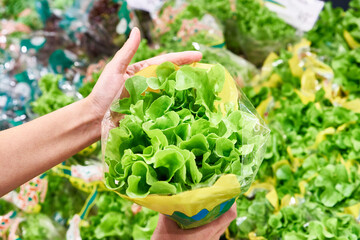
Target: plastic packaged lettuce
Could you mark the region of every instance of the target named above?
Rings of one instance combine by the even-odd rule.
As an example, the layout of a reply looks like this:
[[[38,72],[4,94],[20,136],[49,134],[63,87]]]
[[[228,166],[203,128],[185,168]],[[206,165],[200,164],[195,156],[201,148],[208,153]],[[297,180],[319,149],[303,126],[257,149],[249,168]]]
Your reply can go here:
[[[258,1],[240,0],[232,1],[234,2],[232,17],[225,20],[225,34],[226,45],[228,49],[237,54],[244,54],[249,61],[258,66],[262,64],[270,52],[277,52],[281,49],[286,47],[290,43],[296,42],[298,38],[296,35],[296,29],[290,26],[275,14],[265,7]]]
[[[154,65],[146,68],[127,80],[120,99],[116,99],[104,118],[102,130],[104,174],[107,187],[124,197],[138,204],[167,215],[176,221],[182,228],[190,228],[200,226],[213,220],[229,209],[241,192],[246,191],[252,182],[262,161],[269,130],[228,72],[219,64],[214,65],[197,63],[180,67],[168,62],[158,65]]]
[[[161,46],[174,51],[178,51],[184,48],[191,48],[193,43],[196,43],[217,48],[221,48],[225,46],[223,32],[223,28],[219,21],[215,16],[208,13],[203,6],[194,1],[173,0],[165,3],[158,13],[155,15],[153,20],[154,24],[153,34],[155,38],[157,38]]]

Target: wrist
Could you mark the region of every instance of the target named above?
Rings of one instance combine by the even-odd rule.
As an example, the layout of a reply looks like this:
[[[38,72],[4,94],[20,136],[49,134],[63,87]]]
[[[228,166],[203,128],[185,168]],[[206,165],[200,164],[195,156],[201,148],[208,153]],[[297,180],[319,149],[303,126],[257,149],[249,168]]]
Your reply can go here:
[[[103,107],[99,106],[99,103],[93,98],[91,94],[90,95],[82,100],[80,101],[84,101],[84,105],[85,105],[87,110],[88,110],[89,117],[96,123],[100,125],[101,125],[101,122],[105,114],[106,110],[107,109],[103,109]]]
[[[98,138],[100,138],[101,134],[101,124],[104,114],[97,106],[94,102],[91,97],[86,97],[80,101],[82,105],[83,114],[85,115],[85,124],[89,126],[86,127]]]

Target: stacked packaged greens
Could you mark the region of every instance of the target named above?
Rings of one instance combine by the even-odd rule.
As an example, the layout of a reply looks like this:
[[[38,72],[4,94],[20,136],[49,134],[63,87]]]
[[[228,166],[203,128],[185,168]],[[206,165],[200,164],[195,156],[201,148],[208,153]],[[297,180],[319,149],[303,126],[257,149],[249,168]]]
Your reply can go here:
[[[224,40],[222,27],[216,18],[208,13],[203,7],[192,1],[175,0],[165,3],[154,20],[155,25],[154,36],[158,38],[160,45],[165,48],[174,51],[179,51],[191,48],[193,43],[203,44],[209,46],[220,47],[224,47]]]
[[[214,64],[219,63],[223,65],[238,82],[241,82],[241,86],[248,83],[252,77],[256,74],[256,69],[254,65],[229,51],[225,47],[225,41],[223,33],[223,26],[220,24],[225,24],[227,18],[231,17],[232,14],[228,0],[215,2],[211,1],[192,1],[176,0],[166,2],[160,10],[154,20],[154,35],[157,39],[161,49],[165,52],[184,51],[193,49],[201,51],[203,55],[201,62]],[[155,51],[151,49],[149,52]]]
[[[251,80],[258,72],[257,68],[252,64],[243,58],[223,48],[218,48],[208,47],[204,45],[200,45],[200,50],[203,55],[201,62],[206,63],[214,64],[218,63],[224,66],[234,78],[235,81],[238,82],[239,86],[250,85]]]
[[[274,13],[256,1],[242,0],[238,0],[233,2],[233,10],[232,17],[227,19],[225,25],[225,35],[226,45],[228,49],[237,54],[243,53],[249,61],[257,65],[261,65],[270,52],[277,52],[281,49],[286,47],[290,43],[297,41],[296,30],[281,19]]]
[[[228,209],[241,191],[246,191],[254,178],[262,160],[266,142],[269,131],[243,94],[238,92],[234,81],[221,65],[196,64],[179,68],[171,63],[167,62],[157,66],[152,66],[141,71],[138,75],[126,80],[125,87],[131,97],[117,100],[103,120],[103,137],[105,148],[103,159],[108,167],[105,177],[107,186],[121,195],[135,202],[170,216],[185,228],[200,226],[216,218]],[[192,217],[202,210],[207,208],[210,212],[200,220]],[[216,207],[228,202],[226,209]],[[180,198],[185,193],[193,199]],[[218,188],[211,188],[214,184]]]
[[[198,1],[189,1],[192,5],[217,17],[220,21],[224,28],[225,46],[231,51],[236,54],[243,54],[248,60],[256,65],[261,65],[270,52],[277,52],[281,49],[286,47],[288,43],[294,43],[297,39],[296,30],[281,19],[273,12],[263,6],[262,1],[254,0],[200,0]]]

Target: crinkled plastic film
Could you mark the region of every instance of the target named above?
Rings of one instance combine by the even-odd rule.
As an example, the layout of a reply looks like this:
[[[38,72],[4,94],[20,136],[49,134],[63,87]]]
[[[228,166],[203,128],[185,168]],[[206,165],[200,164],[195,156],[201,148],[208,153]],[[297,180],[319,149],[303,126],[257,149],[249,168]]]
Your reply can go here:
[[[230,4],[232,5],[233,16],[225,21],[224,25],[225,29],[224,33],[226,42],[227,48],[236,54],[244,54],[247,60],[248,60],[257,66],[260,66],[271,52],[278,52],[282,49],[288,47],[286,46],[299,40],[299,35],[303,35],[301,32],[289,31],[285,29],[278,29],[279,32],[284,32],[284,34],[274,39],[261,29],[257,29],[256,34],[248,29],[247,27],[249,19],[243,19],[244,15],[246,16],[247,12],[247,9],[243,10],[243,6],[255,4],[252,2],[260,2],[261,6],[263,1],[241,1],[238,2],[230,0]],[[240,4],[240,6],[239,2],[244,2]],[[272,21],[270,18],[268,21]],[[286,26],[285,22],[283,26]]]
[[[115,99],[102,121],[102,138],[105,185],[123,197],[138,204],[167,215],[185,229],[197,227],[212,221],[227,211],[241,193],[247,191],[254,179],[263,159],[267,141],[270,131],[232,77],[221,65],[195,63],[190,65],[179,67],[168,62],[161,65],[145,68],[127,81],[121,95],[129,98]]]
[[[175,1],[170,1],[162,7],[158,13],[154,17],[155,26],[153,30],[154,38],[161,38],[162,35],[167,34],[174,34],[170,40],[176,42],[179,44],[184,46],[190,42],[201,44],[217,48],[221,48],[225,46],[225,41],[223,33],[223,27],[219,20],[214,16],[208,13],[197,15],[190,10],[196,6],[182,0],[177,0]]]
[[[294,42],[296,38],[294,36],[290,36],[287,38],[285,38],[280,41],[275,41],[267,40],[265,41],[261,40],[257,40],[251,37],[246,35],[246,33],[240,33],[240,37],[239,42],[241,45],[242,50],[248,59],[256,65],[257,65],[261,64],[268,55],[269,53],[273,52],[277,52],[281,49],[286,47],[287,45],[288,44]]]
[[[226,68],[237,83],[237,85],[241,87],[250,85],[253,77],[258,73],[258,69],[253,64],[241,57],[224,48],[209,47],[204,45],[200,44],[193,43],[197,50],[203,53],[203,57],[202,62],[211,64],[216,63],[220,63]]]

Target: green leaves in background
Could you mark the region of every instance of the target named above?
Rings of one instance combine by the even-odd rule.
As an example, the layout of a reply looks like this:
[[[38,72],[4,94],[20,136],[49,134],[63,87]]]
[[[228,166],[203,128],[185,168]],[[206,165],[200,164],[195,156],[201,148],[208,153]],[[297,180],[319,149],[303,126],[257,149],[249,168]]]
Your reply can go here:
[[[62,76],[52,74],[48,74],[44,76],[39,80],[39,87],[43,94],[35,101],[31,103],[33,112],[41,116],[54,111],[65,106],[75,102],[75,98],[68,96],[59,89],[59,82]]]
[[[90,217],[89,216],[90,225],[81,227],[81,231],[80,231],[82,239],[88,239],[92,240],[103,239],[150,239],[153,232],[157,224],[159,214],[154,211],[145,208],[141,208],[141,211],[137,212],[132,212],[132,203],[119,197],[118,195],[112,192],[105,192],[107,193],[102,193],[96,203],[95,208],[98,213]]]

